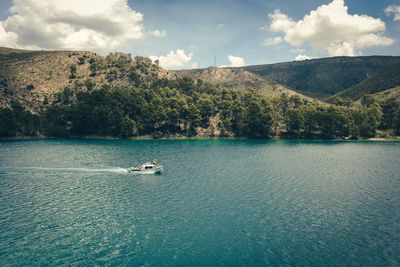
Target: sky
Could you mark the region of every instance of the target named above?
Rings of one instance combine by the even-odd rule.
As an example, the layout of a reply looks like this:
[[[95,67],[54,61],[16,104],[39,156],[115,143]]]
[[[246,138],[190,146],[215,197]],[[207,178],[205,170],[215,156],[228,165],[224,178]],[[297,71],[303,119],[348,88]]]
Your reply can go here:
[[[236,66],[262,64],[335,56],[400,55],[400,0],[229,0],[62,0],[0,0],[0,46],[28,49],[65,50],[89,50],[98,52],[104,55],[116,51],[149,57],[154,60],[158,59],[163,67],[170,69],[201,68],[213,66],[215,56],[217,66]]]

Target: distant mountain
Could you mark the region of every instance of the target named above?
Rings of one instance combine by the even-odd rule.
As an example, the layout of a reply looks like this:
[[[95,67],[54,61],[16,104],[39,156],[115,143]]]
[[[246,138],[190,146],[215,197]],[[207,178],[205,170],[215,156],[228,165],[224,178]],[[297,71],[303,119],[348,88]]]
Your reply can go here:
[[[167,72],[149,58],[116,52],[105,57],[89,51],[34,51],[0,48],[0,136],[111,136],[126,137],[151,135],[157,137],[174,135],[185,136],[229,136],[264,137],[279,136],[289,138],[353,138],[378,136],[378,130],[388,131],[389,137],[400,133],[400,100],[390,98],[399,96],[400,76],[400,57],[344,57],[235,68],[213,68]],[[334,96],[350,97],[355,100],[365,93],[374,94],[380,100],[354,104],[345,99],[339,99],[333,104],[316,101],[300,93],[325,99]]]
[[[233,90],[253,89],[264,95],[275,96],[286,94],[290,96],[295,94],[304,98],[311,97],[323,100],[333,96],[349,97],[355,100],[365,93],[375,93],[400,85],[400,57],[382,56],[358,57],[340,57],[316,59],[294,62],[249,66],[234,68],[212,68],[175,71],[167,71],[152,62],[149,58],[143,57],[131,58],[130,54],[113,53],[105,57],[89,51],[34,51],[5,48],[0,48],[0,107],[9,105],[11,100],[15,100],[32,110],[40,109],[46,101],[50,101],[67,87],[83,90],[91,90],[104,85],[113,86],[126,86],[147,87],[152,83],[161,81],[160,86],[168,86],[161,79],[175,80],[181,77],[188,77],[210,83]]]
[[[384,69],[393,66],[393,64],[400,62],[400,57],[384,56],[369,56],[367,57],[341,57],[325,58],[291,62],[250,66],[231,68],[218,68],[218,72],[213,72],[214,68],[190,70],[186,70],[178,72],[179,74],[214,82],[230,88],[252,88],[266,93],[270,92],[278,85],[282,88],[295,91],[302,94],[315,98],[324,99],[348,89],[373,76]]]
[[[349,98],[353,100],[356,100],[360,98],[365,94],[372,94],[380,92],[400,85],[400,62],[399,62],[389,65],[382,70],[373,75],[357,84],[357,85],[353,86],[346,90],[339,93],[340,94],[335,95],[341,97]]]
[[[386,67],[400,61],[400,57],[382,56],[371,56],[367,57],[341,57],[325,58],[267,65],[246,66],[242,69],[259,75],[265,79],[274,81],[294,89],[304,94],[315,97],[323,98],[338,93],[351,87],[372,76]]]

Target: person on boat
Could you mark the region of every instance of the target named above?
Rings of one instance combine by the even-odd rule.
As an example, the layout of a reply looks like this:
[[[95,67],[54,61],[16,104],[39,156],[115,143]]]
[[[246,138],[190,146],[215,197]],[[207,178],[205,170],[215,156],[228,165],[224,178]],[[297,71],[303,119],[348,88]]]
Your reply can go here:
[[[156,159],[154,159],[152,163],[154,166],[157,166],[158,164]]]

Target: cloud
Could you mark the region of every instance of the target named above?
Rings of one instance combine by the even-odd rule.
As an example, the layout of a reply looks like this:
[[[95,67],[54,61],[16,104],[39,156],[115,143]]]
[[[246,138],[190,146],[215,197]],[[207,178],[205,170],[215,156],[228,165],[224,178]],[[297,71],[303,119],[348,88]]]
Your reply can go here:
[[[348,8],[345,4],[344,0],[333,0],[330,4],[321,6],[312,11],[301,20],[295,21],[287,15],[278,10],[268,16],[271,18],[270,30],[273,32],[282,32],[284,35],[284,40],[291,45],[295,47],[299,47],[308,44],[314,49],[325,51],[331,56],[337,56],[341,55],[352,56],[359,54],[361,49],[373,46],[385,46],[393,44],[395,40],[381,35],[385,30],[385,24],[382,20],[365,15],[352,15],[348,13]]]
[[[182,49],[178,49],[175,51],[170,51],[167,55],[163,56],[150,56],[150,57],[153,61],[158,60],[159,60],[160,66],[161,66],[166,69],[177,69],[185,67],[192,59],[192,53],[187,53],[183,50]]]
[[[385,9],[385,13],[388,15],[394,14],[394,21],[400,21],[400,5],[398,6],[394,5],[390,5],[392,6],[389,6]]]
[[[306,55],[300,54],[297,56],[296,55],[295,61],[300,61],[309,60],[313,58]]]
[[[17,46],[16,45],[17,39],[17,35],[11,32],[6,32],[3,27],[1,21],[0,24],[0,46],[13,47]]]
[[[8,18],[1,22],[0,33],[2,45],[19,48],[38,49],[90,49],[102,52],[108,52],[117,48],[132,40],[140,39],[145,37],[142,23],[143,19],[143,14],[134,10],[128,5],[127,0],[48,0],[14,0],[12,6],[9,11],[11,14]],[[162,35],[164,32],[158,32]],[[6,35],[6,39],[2,38]]]
[[[161,38],[166,36],[166,32],[165,30],[159,31],[161,30],[153,30],[155,31],[151,31],[150,30],[149,35],[156,37],[160,37]]]
[[[283,40],[282,37],[274,37],[272,38],[266,38],[263,42],[262,44],[265,46],[275,46],[281,44]]]
[[[240,67],[245,65],[246,64],[244,58],[240,57],[236,57],[236,56],[229,55],[228,58],[231,67]]]

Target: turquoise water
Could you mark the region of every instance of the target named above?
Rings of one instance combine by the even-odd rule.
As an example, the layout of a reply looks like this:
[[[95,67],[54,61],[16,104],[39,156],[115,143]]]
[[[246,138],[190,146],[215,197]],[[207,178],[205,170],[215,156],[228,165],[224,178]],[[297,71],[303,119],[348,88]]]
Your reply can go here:
[[[284,141],[221,140],[197,141],[174,141],[170,140],[144,141],[56,140],[0,141],[0,266],[74,265],[83,266],[103,265],[112,266],[262,266],[270,265],[328,266],[400,266],[400,143],[382,142]],[[161,175],[129,175],[122,168],[156,158],[165,165],[165,173]]]

